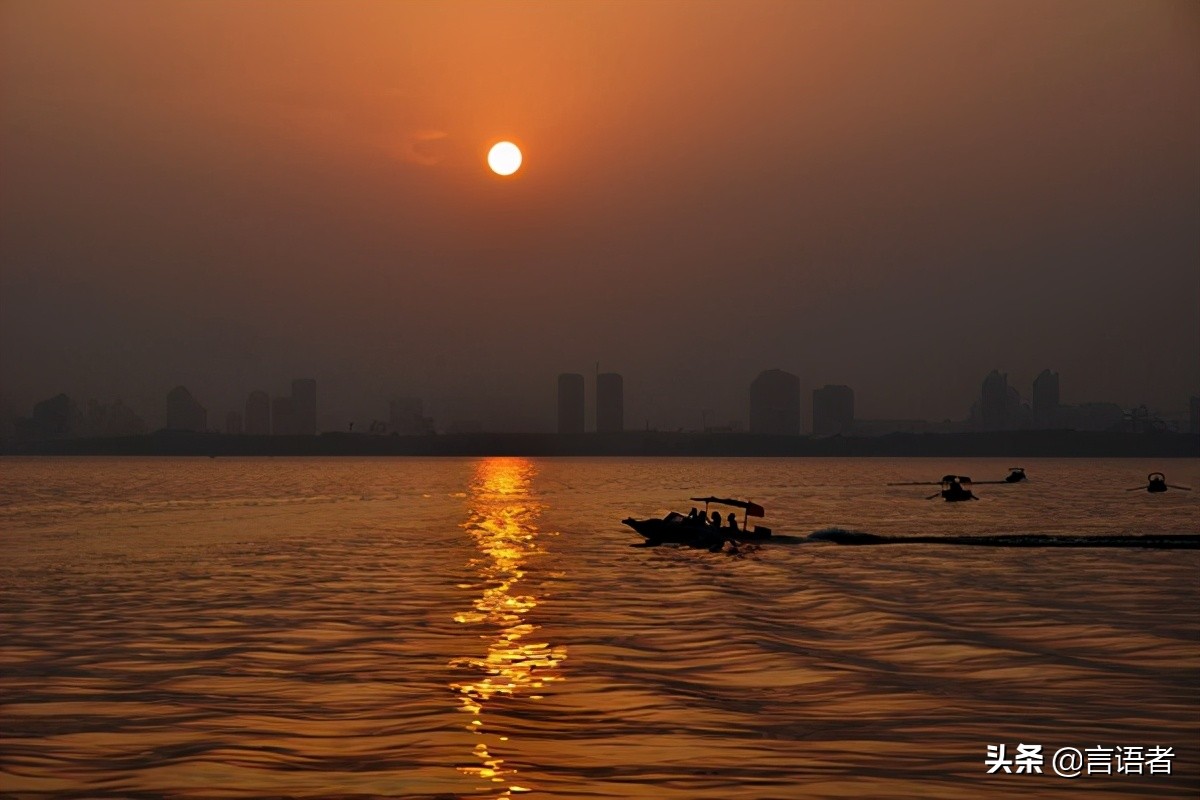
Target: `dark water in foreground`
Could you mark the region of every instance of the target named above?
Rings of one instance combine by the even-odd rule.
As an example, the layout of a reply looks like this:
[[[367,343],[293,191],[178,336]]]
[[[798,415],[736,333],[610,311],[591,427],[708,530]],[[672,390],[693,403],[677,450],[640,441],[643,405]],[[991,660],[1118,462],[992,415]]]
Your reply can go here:
[[[935,544],[848,547],[826,542],[770,543],[732,555],[672,547],[631,548],[638,537],[617,521],[683,506],[691,493],[727,493],[761,502],[775,531],[799,537],[831,527],[895,536],[1195,534],[1200,530],[1200,492],[1124,493],[1157,467],[1173,482],[1200,488],[1200,463],[1048,460],[1023,463],[1033,480],[1021,486],[978,486],[979,503],[925,502],[925,488],[883,485],[965,471],[977,480],[1003,477],[1007,462],[986,460],[222,459],[5,459],[0,470],[0,795],[282,797],[286,796],[696,798],[908,797],[1197,797],[1200,784],[1200,550],[957,547]],[[1048,757],[1061,747],[1172,746],[1172,774],[1054,776]],[[1043,744],[1045,774],[985,774],[987,744]]]

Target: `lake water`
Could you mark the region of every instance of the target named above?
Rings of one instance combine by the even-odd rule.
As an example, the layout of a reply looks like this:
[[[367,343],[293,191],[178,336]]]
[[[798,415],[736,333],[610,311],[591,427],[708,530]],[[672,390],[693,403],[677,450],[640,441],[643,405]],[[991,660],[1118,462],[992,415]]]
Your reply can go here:
[[[1003,478],[1009,462],[983,459],[67,459],[0,460],[0,795],[106,797],[558,797],[569,798],[1048,797],[1187,797],[1200,794],[1200,550],[969,547],[925,544],[854,547],[823,542],[767,543],[734,554],[675,547],[642,548],[620,519],[689,509],[689,495],[714,493],[756,500],[776,532],[800,536],[831,527],[894,535],[1197,533],[1200,529],[1200,492],[1124,492],[1158,468],[1173,482],[1200,488],[1200,461],[1034,460],[1026,484],[976,487],[980,502],[924,501],[933,488],[884,484],[965,472],[977,480]],[[1153,774],[1129,752],[1123,774],[1055,776],[1049,758],[1062,747],[1172,747],[1171,775]],[[1042,744],[1044,774],[987,774],[987,745]],[[1095,750],[1090,763],[1117,772],[1118,762]]]

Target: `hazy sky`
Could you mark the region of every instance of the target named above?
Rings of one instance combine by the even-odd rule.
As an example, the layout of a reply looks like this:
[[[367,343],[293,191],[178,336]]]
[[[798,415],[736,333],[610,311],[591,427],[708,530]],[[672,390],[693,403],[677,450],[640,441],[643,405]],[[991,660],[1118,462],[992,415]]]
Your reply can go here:
[[[587,372],[590,419],[593,365],[625,374],[627,426],[696,427],[702,420],[746,419],[749,381],[764,367],[797,372],[806,390],[829,382],[852,385],[861,417],[963,418],[987,371],[999,367],[1027,398],[1033,376],[1045,366],[1061,372],[1064,402],[1110,400],[1177,413],[1200,388],[1200,5],[1148,1],[475,3],[5,1],[0,3],[0,393],[20,411],[55,393],[123,399],[161,425],[166,390],[182,382],[207,406],[214,426],[254,388],[281,394],[293,376],[316,377],[322,414],[382,419],[389,395],[421,395],[440,423],[464,417],[509,430],[553,427],[557,372]],[[523,146],[526,166],[506,180],[485,170],[486,146],[507,137]]]

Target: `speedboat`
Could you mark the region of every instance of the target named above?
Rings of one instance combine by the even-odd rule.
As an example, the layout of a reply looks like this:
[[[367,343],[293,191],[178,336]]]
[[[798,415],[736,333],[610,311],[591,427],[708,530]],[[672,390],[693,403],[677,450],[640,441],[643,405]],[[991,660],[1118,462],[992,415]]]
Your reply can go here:
[[[652,518],[644,519],[626,518],[622,522],[642,535],[650,544],[675,543],[705,546],[726,541],[755,541],[769,538],[772,532],[769,527],[756,525],[752,530],[747,524],[748,517],[765,517],[765,511],[762,506],[752,502],[728,498],[706,497],[693,497],[692,501],[705,503],[704,513],[683,514],[673,511],[662,518]],[[741,527],[712,525],[708,520],[710,503],[742,509],[744,513]]]
[[[1020,467],[1009,467],[1010,473],[1003,481],[1007,483],[1015,483],[1023,481],[1027,479],[1024,468]]]

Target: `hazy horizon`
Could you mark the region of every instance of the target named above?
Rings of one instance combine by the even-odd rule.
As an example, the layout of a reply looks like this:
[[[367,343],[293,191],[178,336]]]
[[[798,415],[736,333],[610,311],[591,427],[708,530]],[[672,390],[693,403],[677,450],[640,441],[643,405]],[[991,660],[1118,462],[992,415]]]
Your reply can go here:
[[[182,383],[207,407],[213,428],[255,388],[282,395],[296,376],[317,379],[321,413],[347,419],[385,418],[389,396],[420,396],[439,423],[473,418],[496,430],[552,430],[558,372],[584,373],[592,418],[595,367],[624,374],[626,427],[691,428],[747,417],[749,381],[774,366],[799,375],[806,412],[815,386],[850,384],[861,418],[963,419],[989,370],[1000,369],[1025,398],[1043,367],[1061,373],[1063,402],[1110,401],[1181,414],[1200,385],[1200,10],[1188,2],[622,3],[523,4],[8,2],[0,6],[0,165],[0,395],[19,413],[55,394],[123,400],[153,425],[163,417],[166,391]],[[524,148],[525,166],[509,180],[486,172],[486,146],[507,137]]]

